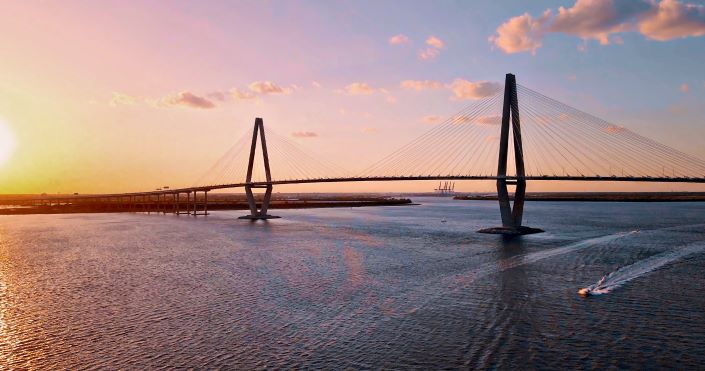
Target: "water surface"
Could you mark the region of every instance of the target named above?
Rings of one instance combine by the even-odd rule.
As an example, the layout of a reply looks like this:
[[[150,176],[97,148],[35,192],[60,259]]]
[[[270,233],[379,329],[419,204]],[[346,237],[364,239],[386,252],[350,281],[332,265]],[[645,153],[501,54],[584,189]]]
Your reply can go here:
[[[496,367],[501,369],[586,367],[591,368],[655,366],[693,368],[705,366],[705,252],[705,203],[611,203],[527,202],[525,223],[548,232],[510,240],[474,231],[499,224],[497,202],[418,198],[419,206],[336,209],[272,210],[284,219],[253,223],[234,219],[243,211],[215,212],[207,218],[153,214],[97,214],[0,216],[0,368],[115,368],[196,367],[263,368],[267,367],[384,368]],[[604,294],[584,299],[575,294],[579,288],[596,284],[604,275],[611,286]]]

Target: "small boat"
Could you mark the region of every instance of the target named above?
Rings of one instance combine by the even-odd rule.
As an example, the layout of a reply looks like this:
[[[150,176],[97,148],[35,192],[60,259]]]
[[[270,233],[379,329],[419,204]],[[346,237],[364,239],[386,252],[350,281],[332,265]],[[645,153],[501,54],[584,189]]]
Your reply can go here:
[[[445,223],[446,221],[446,220],[444,217],[442,220],[441,218],[441,223]]]
[[[590,288],[582,288],[577,292],[579,296],[586,297],[592,295],[592,292]]]

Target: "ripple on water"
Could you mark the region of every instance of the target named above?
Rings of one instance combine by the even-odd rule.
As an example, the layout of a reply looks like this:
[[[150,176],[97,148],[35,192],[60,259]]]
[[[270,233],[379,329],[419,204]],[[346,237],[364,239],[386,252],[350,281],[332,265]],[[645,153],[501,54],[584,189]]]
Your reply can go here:
[[[232,220],[239,213],[217,212],[207,219],[156,215],[126,214],[3,217],[0,227],[0,368],[156,368],[160,367],[239,368],[387,368],[498,367],[563,368],[577,364],[598,368],[650,365],[690,368],[705,364],[701,350],[705,344],[704,290],[699,283],[705,278],[703,254],[693,254],[625,283],[617,292],[584,301],[574,291],[610,272],[667,252],[674,247],[705,241],[705,204],[574,204],[571,213],[555,215],[566,204],[534,203],[527,210],[527,218],[550,233],[509,241],[474,233],[475,229],[496,223],[495,203],[424,199],[424,207],[306,210],[281,210],[284,219],[260,224]]]

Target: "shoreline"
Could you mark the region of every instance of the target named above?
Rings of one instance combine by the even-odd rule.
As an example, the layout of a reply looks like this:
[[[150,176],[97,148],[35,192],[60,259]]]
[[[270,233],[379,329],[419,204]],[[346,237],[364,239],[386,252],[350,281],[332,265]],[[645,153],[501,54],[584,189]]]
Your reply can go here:
[[[526,201],[565,201],[588,202],[705,202],[705,192],[532,192],[526,194]],[[471,194],[467,195],[459,195],[452,198],[456,200],[497,200],[497,194]],[[510,193],[510,200],[513,200],[514,195]]]
[[[88,202],[70,202],[62,204],[32,205],[11,205],[0,203],[4,208],[0,208],[0,215],[64,214],[87,213],[123,213],[136,212],[175,213],[177,204],[170,201],[160,202],[153,201],[134,203],[125,203],[117,201]],[[415,205],[410,198],[376,197],[365,197],[315,198],[282,199],[272,199],[269,210],[285,209],[331,208],[354,207],[397,206],[406,206]],[[249,206],[245,200],[238,197],[225,197],[221,196],[208,201],[208,211],[225,210],[249,210]],[[178,203],[178,209],[182,214],[186,214],[187,204],[183,200]],[[199,215],[204,211],[204,199],[198,198],[197,207]],[[188,207],[193,208],[193,203]],[[258,205],[262,199],[258,199]]]

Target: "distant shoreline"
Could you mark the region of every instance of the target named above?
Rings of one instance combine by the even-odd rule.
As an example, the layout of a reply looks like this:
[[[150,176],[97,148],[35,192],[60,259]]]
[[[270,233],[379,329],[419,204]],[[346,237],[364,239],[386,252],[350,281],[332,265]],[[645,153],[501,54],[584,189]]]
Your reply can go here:
[[[705,192],[532,192],[526,194],[526,201],[570,201],[593,202],[701,202],[705,201]],[[497,200],[497,194],[470,194],[466,195],[458,195],[453,198],[457,200]],[[510,199],[513,199],[513,195],[510,195]]]
[[[85,201],[80,199],[61,203],[30,204],[20,200],[9,201],[0,199],[0,215],[62,214],[87,213],[147,212],[164,213],[174,213],[176,204],[170,199],[161,202],[153,200],[142,201],[138,199],[136,203],[110,199]],[[269,209],[339,208],[344,207],[402,206],[409,205],[414,205],[410,198],[398,198],[382,196],[341,196],[337,197],[310,195],[299,195],[295,197],[273,197]],[[221,210],[249,210],[249,206],[242,195],[233,195],[216,194],[209,196],[208,211]],[[187,204],[185,199],[181,197],[178,208],[181,213],[186,214]],[[199,197],[197,204],[198,212],[202,213],[204,209],[204,199]],[[193,209],[192,202],[188,207]],[[258,203],[262,201],[258,198]]]

